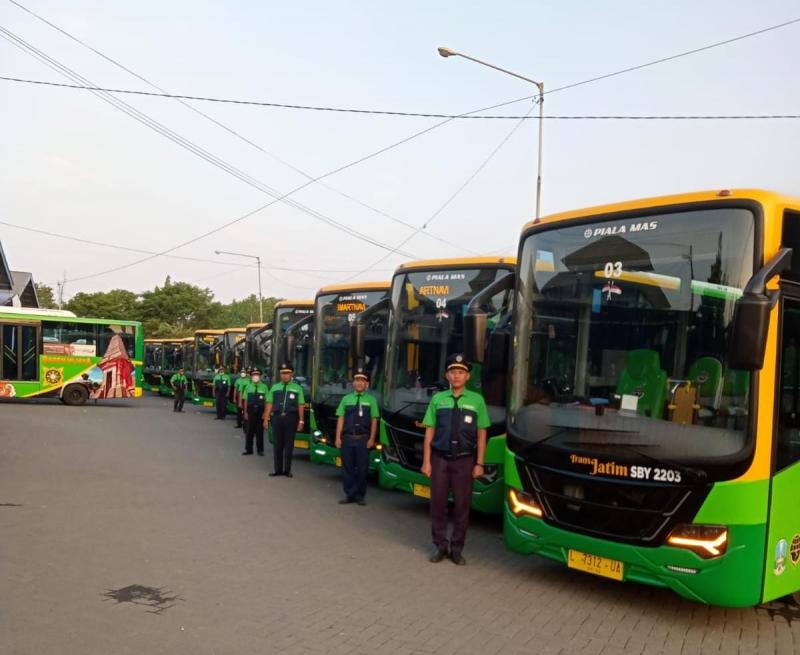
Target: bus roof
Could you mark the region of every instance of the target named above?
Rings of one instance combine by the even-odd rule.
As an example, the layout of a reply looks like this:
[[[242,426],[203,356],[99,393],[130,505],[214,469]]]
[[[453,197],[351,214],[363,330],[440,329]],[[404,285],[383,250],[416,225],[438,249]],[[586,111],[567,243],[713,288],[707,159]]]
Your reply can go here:
[[[22,307],[4,306],[0,306],[0,313],[17,314],[30,316],[31,315],[67,317],[77,317],[75,313],[67,310]]]
[[[771,205],[800,207],[800,198],[784,195],[769,191],[756,189],[726,189],[695,192],[689,193],[650,197],[562,212],[546,216],[538,220],[529,221],[523,228],[523,233],[540,224],[593,216],[656,208],[674,205],[685,205],[709,201],[734,202],[744,200],[750,200],[765,204]]]
[[[66,310],[59,310],[36,308],[29,308],[0,306],[0,314],[5,318],[15,318],[31,320],[37,320],[58,319],[62,321],[73,323],[114,325],[135,326],[141,326],[141,322],[137,321],[99,318],[76,317],[74,313]]]
[[[224,335],[225,330],[219,329],[199,329],[194,332],[195,335],[201,334],[218,335]]]
[[[437,259],[412,261],[402,264],[396,269],[395,274],[409,270],[417,270],[447,268],[472,268],[486,266],[505,266],[511,268],[516,265],[516,257],[512,256],[506,257],[480,257]]]
[[[246,326],[246,330],[256,329],[260,329],[262,328],[271,326],[271,323],[251,323]]]
[[[347,291],[390,290],[391,286],[391,282],[387,281],[381,282],[364,282],[358,283],[356,282],[343,284],[329,285],[321,288],[317,291],[316,296],[332,293]]]
[[[247,331],[245,327],[239,327],[237,328],[228,328],[223,331],[225,333],[239,333],[243,334]]]
[[[313,300],[281,300],[275,304],[275,309],[281,308],[288,307],[313,308],[315,304]]]
[[[194,337],[185,337],[181,339],[180,338],[180,342],[185,343],[193,343],[194,341]]]

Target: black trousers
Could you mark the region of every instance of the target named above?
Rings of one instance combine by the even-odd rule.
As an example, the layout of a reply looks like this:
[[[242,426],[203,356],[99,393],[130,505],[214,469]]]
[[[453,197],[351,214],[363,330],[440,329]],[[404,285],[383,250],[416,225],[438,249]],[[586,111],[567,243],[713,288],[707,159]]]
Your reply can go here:
[[[448,496],[453,495],[453,527],[449,545],[451,551],[460,553],[464,546],[469,522],[473,481],[472,472],[476,462],[476,454],[450,459],[446,458],[434,451],[431,456],[432,473],[431,478],[431,493],[430,508],[432,523],[432,542],[440,549],[447,549],[448,545],[447,531],[448,521]]]
[[[237,405],[236,414],[236,427],[240,429],[243,425],[243,411],[240,405]]]
[[[343,478],[343,488],[346,497],[351,500],[363,499],[367,491],[367,480],[369,464],[368,436],[343,436],[341,449]]]
[[[219,419],[225,419],[227,412],[227,408],[228,396],[227,391],[215,391],[216,411],[216,417]]]
[[[185,389],[180,389],[174,390],[174,400],[173,411],[179,412],[183,411],[183,407],[185,399]]]
[[[282,416],[278,413],[273,413],[271,421],[272,427],[274,462],[274,472],[280,474],[290,473],[292,461],[295,437],[298,420],[298,414],[287,414]]]
[[[248,417],[247,424],[245,452],[253,453],[253,441],[255,437],[257,452],[264,453],[264,437],[263,416],[264,406],[256,405],[248,405],[247,410]]]

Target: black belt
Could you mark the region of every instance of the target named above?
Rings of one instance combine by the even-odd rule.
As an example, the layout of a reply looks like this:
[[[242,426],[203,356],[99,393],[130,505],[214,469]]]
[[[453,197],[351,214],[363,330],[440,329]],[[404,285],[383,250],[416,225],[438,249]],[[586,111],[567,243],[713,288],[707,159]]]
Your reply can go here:
[[[299,416],[299,412],[273,412],[273,416],[284,417],[295,416]]]
[[[443,451],[437,449],[433,449],[433,452],[437,455],[443,458],[448,460],[452,460],[459,459],[467,457],[472,457],[476,456],[477,449],[469,452],[463,452],[455,453]]]
[[[365,433],[366,434],[342,434],[343,438],[354,439],[368,439],[369,435]]]

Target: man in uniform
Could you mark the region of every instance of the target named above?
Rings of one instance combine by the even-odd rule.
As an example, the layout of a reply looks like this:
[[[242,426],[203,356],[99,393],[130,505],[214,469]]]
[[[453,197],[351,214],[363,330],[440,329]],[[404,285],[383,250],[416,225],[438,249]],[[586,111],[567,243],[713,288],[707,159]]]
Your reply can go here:
[[[184,412],[183,408],[188,381],[186,377],[184,368],[179,368],[178,372],[172,375],[170,379],[170,385],[174,392],[174,401],[173,412]]]
[[[434,564],[449,556],[454,563],[461,565],[466,563],[462,553],[469,521],[471,503],[472,481],[484,474],[483,466],[488,429],[490,422],[484,398],[480,393],[465,388],[470,376],[471,366],[462,354],[453,354],[446,359],[446,377],[451,389],[434,394],[423,419],[425,431],[422,473],[431,478],[431,501],[432,538],[436,549],[429,559]],[[452,534],[448,544],[447,532],[448,498],[451,493],[454,503]]]
[[[373,395],[366,393],[370,377],[364,368],[358,368],[353,377],[353,391],[342,398],[336,411],[337,419],[335,446],[340,449],[343,467],[343,485],[345,496],[339,503],[343,504],[356,503],[364,506],[367,488],[367,477],[369,465],[369,450],[375,446],[379,412],[376,400]]]
[[[293,379],[293,366],[288,363],[283,363],[280,368],[280,382],[273,385],[269,392],[266,412],[264,416],[264,427],[268,429],[271,420],[272,425],[274,464],[274,469],[270,477],[284,475],[289,478],[293,477],[291,469],[295,435],[298,430],[302,430],[304,426],[304,420],[305,400],[302,388]]]
[[[242,455],[252,455],[254,436],[256,441],[256,448],[259,456],[264,456],[264,412],[267,396],[269,392],[267,385],[261,382],[261,370],[253,367],[249,383],[241,391],[241,406],[247,427],[245,449]]]
[[[243,417],[244,409],[242,403],[242,391],[250,382],[249,376],[250,370],[241,369],[239,376],[235,381],[233,385],[233,401],[236,407],[236,428],[241,429],[243,428]]]
[[[214,390],[216,409],[216,420],[225,420],[227,412],[227,406],[231,381],[229,376],[223,367],[219,367],[218,371],[212,380],[213,390]]]

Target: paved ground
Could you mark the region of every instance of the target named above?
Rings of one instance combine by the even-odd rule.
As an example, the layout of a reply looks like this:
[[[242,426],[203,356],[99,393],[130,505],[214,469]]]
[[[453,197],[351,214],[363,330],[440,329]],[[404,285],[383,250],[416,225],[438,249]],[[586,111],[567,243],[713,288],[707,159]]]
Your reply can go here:
[[[267,477],[268,458],[240,457],[241,442],[231,420],[222,425],[194,406],[176,417],[167,400],[148,398],[135,402],[72,408],[54,404],[0,406],[0,653],[193,653],[526,653],[794,653],[800,651],[800,612],[793,608],[727,610],[692,604],[664,591],[592,578],[535,558],[524,558],[504,552],[498,519],[476,520],[467,546],[468,567],[426,563],[429,530],[425,503],[405,495],[371,489],[368,507],[340,506],[337,471],[298,461],[294,479]]]

